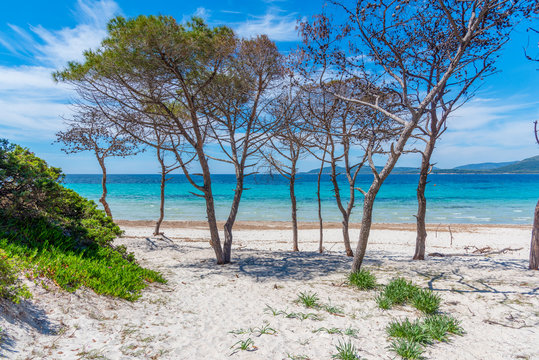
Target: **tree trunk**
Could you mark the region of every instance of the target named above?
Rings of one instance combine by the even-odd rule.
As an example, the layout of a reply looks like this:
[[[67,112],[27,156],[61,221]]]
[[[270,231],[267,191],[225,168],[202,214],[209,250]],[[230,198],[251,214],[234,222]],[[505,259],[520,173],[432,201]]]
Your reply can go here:
[[[356,249],[356,253],[353,261],[352,268],[352,272],[359,271],[361,268],[362,263],[365,255],[371,227],[372,223],[372,214],[376,195],[381,186],[381,182],[374,182],[365,196],[363,208],[363,214],[359,238],[358,244]]]
[[[98,161],[100,166],[102,170],[102,195],[99,201],[103,206],[105,211],[106,215],[112,218],[112,216],[110,208],[106,200],[107,193],[108,193],[106,184],[107,178],[107,173],[104,161],[104,159],[98,157]]]
[[[209,168],[206,157],[201,148],[197,149],[199,161],[201,167],[204,185],[204,196],[206,203],[206,211],[210,234],[210,244],[214,250],[216,256],[217,264],[221,265],[226,263],[221,245],[215,212],[215,207],[211,184],[211,177]]]
[[[321,207],[321,199],[320,190],[321,178],[323,170],[324,164],[324,160],[323,158],[322,163],[322,164],[319,171],[317,181],[317,195],[318,207],[319,229],[320,233],[319,234],[319,253],[323,253],[323,223]]]
[[[531,243],[530,252],[529,269],[534,270],[539,270],[539,201],[538,201],[535,209],[533,226]]]
[[[342,225],[343,239],[347,256],[351,257],[354,255],[351,246],[350,242],[349,229],[349,220],[348,216],[343,217]]]
[[[243,174],[238,174],[236,182],[236,187],[233,200],[228,218],[224,226],[224,235],[225,237],[223,249],[225,263],[229,263],[231,258],[231,251],[232,243],[233,239],[232,230],[239,208],[241,198],[243,190]]]
[[[427,144],[423,154],[418,185],[416,192],[418,203],[418,208],[416,218],[416,244],[415,253],[412,260],[424,260],[425,256],[425,250],[427,234],[425,221],[426,217],[426,209],[427,203],[425,193],[430,166],[430,161],[434,148],[435,139],[431,136]]]
[[[332,159],[331,165],[332,171],[331,179],[333,184],[335,196],[338,207],[342,214],[343,218],[342,224],[343,240],[346,253],[347,256],[353,256],[353,252],[351,248],[348,227],[349,215],[342,205],[342,201],[340,195],[340,189],[337,180],[336,168],[336,164],[333,158]]]
[[[161,155],[160,149],[157,149],[157,157],[159,162],[161,166],[161,172],[160,195],[160,215],[156,223],[154,232],[154,236],[160,235],[160,227],[162,222],[164,218],[164,214],[165,192],[165,187],[167,170],[164,161],[163,157]]]
[[[291,209],[292,222],[293,240],[293,251],[299,251],[298,242],[298,236],[297,213],[297,206],[295,192],[295,174],[293,173],[290,178],[290,187]]]

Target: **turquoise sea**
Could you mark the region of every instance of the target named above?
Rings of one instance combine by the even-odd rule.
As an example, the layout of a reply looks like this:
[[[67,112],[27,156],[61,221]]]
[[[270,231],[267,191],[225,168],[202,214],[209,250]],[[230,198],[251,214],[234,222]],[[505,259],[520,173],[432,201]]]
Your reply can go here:
[[[427,190],[428,207],[427,222],[432,223],[524,224],[531,224],[533,213],[539,194],[539,174],[465,174],[431,175]],[[108,200],[115,219],[152,220],[158,217],[160,175],[108,175]],[[290,207],[289,192],[286,180],[279,176],[257,175],[248,178],[245,187],[250,189],[245,191],[240,206],[238,220],[275,221],[286,221],[290,219]],[[391,175],[384,184],[375,202],[374,222],[406,223],[415,221],[417,175]],[[182,175],[173,175],[166,187],[166,220],[205,220],[205,200],[190,194],[194,189]],[[303,221],[317,221],[316,175],[302,173],[296,182],[296,194],[298,202],[298,220]],[[234,175],[214,175],[213,187],[216,203],[218,219],[223,220],[227,216],[235,185]],[[97,202],[101,194],[101,175],[67,175],[65,181],[66,186]],[[324,221],[341,221],[340,214],[336,205],[329,177],[325,175],[322,186],[322,199]],[[356,204],[352,216],[352,222],[359,222],[361,218],[362,194],[356,192]],[[358,185],[367,187],[373,175],[359,175]],[[348,191],[347,181],[343,178],[342,197],[346,199]]]

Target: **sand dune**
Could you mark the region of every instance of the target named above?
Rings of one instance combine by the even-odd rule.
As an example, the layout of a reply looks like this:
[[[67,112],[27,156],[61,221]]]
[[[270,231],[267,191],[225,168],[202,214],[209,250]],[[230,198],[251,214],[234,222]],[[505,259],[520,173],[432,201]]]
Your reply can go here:
[[[225,266],[215,265],[207,231],[202,224],[180,225],[168,222],[164,227],[166,237],[152,237],[152,223],[121,223],[127,234],[116,242],[133,250],[142,265],[161,271],[168,280],[168,285],[152,285],[144,291],[142,298],[134,303],[95,295],[86,289],[67,294],[45,280],[48,290],[39,284],[29,284],[34,294],[34,300],[15,306],[3,305],[0,325],[6,332],[1,351],[10,359],[75,359],[79,358],[140,359],[286,359],[302,356],[311,359],[330,359],[338,341],[349,340],[357,347],[363,359],[392,359],[396,355],[389,351],[385,327],[393,319],[420,317],[418,311],[408,306],[381,311],[375,302],[376,291],[362,292],[347,286],[345,280],[352,260],[344,256],[340,230],[334,225],[325,231],[325,254],[318,254],[318,229],[305,223],[300,231],[300,253],[290,252],[290,231],[277,224],[242,224],[235,233],[233,263]],[[539,273],[526,270],[531,228],[520,226],[453,226],[450,233],[445,226],[431,225],[427,253],[460,254],[448,257],[430,257],[424,262],[411,261],[415,237],[412,226],[394,224],[376,226],[372,234],[364,267],[372,271],[380,283],[387,283],[392,277],[403,276],[424,287],[430,287],[443,296],[441,310],[460,319],[466,335],[451,338],[450,343],[438,343],[426,348],[425,357],[430,359],[539,359]],[[294,301],[300,291],[316,292],[322,303],[341,307],[345,316],[330,315],[327,311],[306,309]],[[269,308],[282,311],[318,315],[319,320],[290,318],[280,315],[274,316]],[[357,333],[353,336],[315,332],[321,328],[356,329]],[[472,254],[473,250],[488,246],[493,250],[522,249],[488,256]],[[235,350],[235,343],[250,338],[255,344],[251,351]],[[274,335],[258,333],[265,326],[276,331]],[[352,238],[357,240],[358,230],[352,229]]]

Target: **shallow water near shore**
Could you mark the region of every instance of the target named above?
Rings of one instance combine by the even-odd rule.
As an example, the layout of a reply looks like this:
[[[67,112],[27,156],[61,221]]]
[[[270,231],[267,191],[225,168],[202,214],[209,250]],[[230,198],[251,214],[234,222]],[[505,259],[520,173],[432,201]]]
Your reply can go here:
[[[430,182],[427,186],[428,211],[427,222],[434,223],[515,224],[531,224],[534,208],[539,196],[539,174],[442,174],[429,176]],[[160,175],[108,175],[108,201],[116,219],[151,220],[158,218]],[[247,178],[238,218],[245,221],[286,221],[290,219],[289,191],[286,180],[280,176],[256,175]],[[417,174],[391,175],[386,181],[377,197],[374,213],[374,222],[406,223],[415,222]],[[166,220],[202,220],[206,217],[204,200],[192,194],[195,190],[182,175],[172,175],[166,186]],[[298,221],[317,221],[316,174],[301,174],[296,183],[296,194],[298,202]],[[228,215],[235,185],[234,175],[213,175],[212,186],[215,198],[217,216],[220,221]],[[101,194],[101,175],[75,175],[66,175],[66,186],[97,202]],[[342,220],[335,202],[333,188],[328,176],[324,175],[321,191],[324,221],[336,222]],[[362,195],[356,190],[356,204],[351,221],[359,222],[361,218]],[[366,190],[373,176],[363,174],[358,176],[357,185]],[[340,181],[342,198],[347,200],[349,196],[347,181],[343,177]]]

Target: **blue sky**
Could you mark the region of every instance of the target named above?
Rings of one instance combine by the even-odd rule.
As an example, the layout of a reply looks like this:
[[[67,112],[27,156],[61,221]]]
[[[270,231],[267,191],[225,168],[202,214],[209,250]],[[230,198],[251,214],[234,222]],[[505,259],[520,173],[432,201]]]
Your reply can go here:
[[[305,1],[237,1],[229,0],[213,1],[117,0],[82,0],[44,1],[27,0],[23,1],[3,1],[0,8],[0,137],[29,147],[52,165],[62,167],[66,173],[99,173],[98,166],[90,154],[66,155],[61,152],[58,144],[52,144],[55,138],[54,134],[64,126],[62,118],[70,115],[69,103],[74,93],[64,86],[52,83],[51,73],[60,68],[68,61],[80,59],[84,49],[97,47],[104,36],[106,23],[113,15],[135,16],[142,14],[160,14],[171,15],[181,21],[196,15],[203,17],[212,25],[227,24],[243,38],[265,33],[275,40],[282,52],[294,48],[298,39],[295,28],[297,19],[308,18],[321,10],[324,2],[319,0]],[[498,64],[500,72],[484,80],[476,97],[456,112],[449,122],[449,130],[443,136],[434,156],[437,166],[449,168],[467,163],[517,160],[539,154],[539,148],[534,142],[532,131],[533,120],[539,119],[539,66],[524,59],[523,49],[528,43],[531,50],[537,52],[537,37],[529,39],[526,30],[530,23],[523,23],[514,32],[511,40],[502,51]],[[135,158],[110,160],[111,173],[157,173],[157,165],[150,153]],[[399,161],[400,166],[417,166],[418,156],[409,155]],[[317,166],[311,159],[302,163],[302,170],[308,170]],[[216,172],[228,172],[226,168],[216,165]]]

